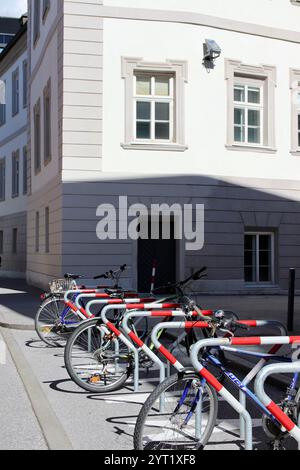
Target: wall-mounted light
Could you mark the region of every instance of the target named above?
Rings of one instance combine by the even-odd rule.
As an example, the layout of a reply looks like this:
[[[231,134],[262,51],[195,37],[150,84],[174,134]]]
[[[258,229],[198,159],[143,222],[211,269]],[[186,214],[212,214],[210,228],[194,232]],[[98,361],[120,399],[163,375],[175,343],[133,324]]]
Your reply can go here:
[[[213,69],[215,66],[215,60],[221,55],[222,51],[220,47],[216,42],[216,41],[210,39],[206,39],[204,44],[203,45],[204,54],[203,65],[208,69]]]

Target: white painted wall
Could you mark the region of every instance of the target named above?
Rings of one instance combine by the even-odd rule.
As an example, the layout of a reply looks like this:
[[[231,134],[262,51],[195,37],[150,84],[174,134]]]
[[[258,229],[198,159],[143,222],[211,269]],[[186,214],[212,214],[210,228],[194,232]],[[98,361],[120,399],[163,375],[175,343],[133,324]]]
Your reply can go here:
[[[193,12],[257,24],[292,30],[299,31],[300,13],[300,6],[292,4],[289,0],[252,0],[250,1],[240,0],[147,0],[104,0],[104,5],[109,6],[136,8],[141,8],[157,10],[164,10]]]
[[[11,139],[9,139],[27,125],[27,108],[23,108],[23,61],[28,58],[26,50],[0,78],[1,81],[6,81],[6,124],[0,127],[0,158],[6,157],[6,200],[0,203],[0,217],[11,214],[26,211],[26,198],[23,194],[23,148],[27,143],[27,130]],[[20,195],[16,198],[12,198],[12,152],[20,150],[20,182],[19,180]],[[20,90],[19,101],[19,113],[12,117],[12,73],[19,67],[19,86]]]
[[[212,28],[174,23],[165,23],[111,19],[104,19],[104,72],[103,83],[104,97],[103,168],[105,172],[181,174],[190,173],[227,176],[267,177],[277,179],[300,179],[300,158],[290,154],[291,146],[291,101],[289,77],[289,67],[300,68],[300,45],[287,42],[236,33]],[[121,56],[143,57],[145,61],[164,62],[169,58],[188,61],[188,82],[185,87],[186,142],[189,148],[185,153],[150,151],[122,150],[120,143],[124,141],[125,118],[125,99],[124,82],[121,77]],[[273,155],[261,153],[240,151],[229,151],[225,148],[226,140],[227,110],[227,83],[225,79],[225,58],[240,60],[247,64],[255,65],[266,64],[276,66],[278,83],[275,102],[277,154]],[[214,71],[208,74],[202,65],[203,52],[202,45],[206,38],[213,38],[219,43],[223,51]],[[160,3],[178,3],[165,1]],[[294,7],[295,15],[299,11]],[[220,7],[221,2],[216,2]]]

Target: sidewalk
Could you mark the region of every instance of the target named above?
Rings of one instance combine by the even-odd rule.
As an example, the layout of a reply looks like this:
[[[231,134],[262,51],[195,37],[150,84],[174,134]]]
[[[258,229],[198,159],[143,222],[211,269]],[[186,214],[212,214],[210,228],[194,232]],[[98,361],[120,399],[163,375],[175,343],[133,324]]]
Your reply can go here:
[[[25,280],[13,279],[6,279],[0,278],[0,316],[1,314],[0,322],[5,324],[1,326],[7,326],[25,329],[30,329],[34,328],[34,319],[38,308],[40,304],[40,297],[41,291],[26,284]]]

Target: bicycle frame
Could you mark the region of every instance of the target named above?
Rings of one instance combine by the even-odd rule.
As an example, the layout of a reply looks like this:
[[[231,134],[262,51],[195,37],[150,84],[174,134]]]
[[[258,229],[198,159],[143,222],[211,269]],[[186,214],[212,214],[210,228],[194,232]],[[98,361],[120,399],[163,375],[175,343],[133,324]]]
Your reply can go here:
[[[210,339],[202,340],[195,344],[191,349],[191,357],[193,366],[196,371],[245,419],[246,427],[246,431],[245,444],[246,450],[252,450],[252,421],[250,416],[245,407],[234,398],[233,396],[201,363],[198,358],[199,353],[201,349],[217,347],[228,345],[236,346],[265,345],[274,345],[293,344],[300,343],[300,337],[264,337],[242,338],[232,338]],[[278,423],[300,443],[300,430],[282,410],[273,401],[267,406],[250,391],[249,397],[269,416],[275,417]],[[230,371],[228,377],[236,388],[246,393],[245,387]],[[216,361],[214,365],[218,365]]]

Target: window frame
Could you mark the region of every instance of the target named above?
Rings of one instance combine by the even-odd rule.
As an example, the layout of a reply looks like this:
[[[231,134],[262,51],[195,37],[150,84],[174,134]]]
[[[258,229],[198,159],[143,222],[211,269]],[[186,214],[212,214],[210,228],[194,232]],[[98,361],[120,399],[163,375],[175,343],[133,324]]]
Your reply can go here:
[[[41,126],[41,101],[39,98],[36,104],[33,109],[33,113],[34,117],[33,122],[34,130],[33,128],[34,134],[34,153],[33,151],[34,159],[34,167],[35,173],[36,175],[41,172],[42,163],[41,152],[41,135],[42,131]],[[38,124],[38,128],[37,130],[37,126]]]
[[[33,43],[34,47],[35,47],[37,43],[40,36],[40,32],[41,12],[41,0],[33,0],[32,4],[33,12],[32,18],[33,24],[32,23],[33,37]]]
[[[12,117],[14,117],[19,114],[20,108],[20,78],[19,67],[17,67],[12,73]]]
[[[300,113],[300,104],[298,98],[299,93],[300,95],[300,70],[296,69],[290,69],[290,79],[291,101],[291,149],[290,153],[296,156],[300,156],[300,150],[299,133],[298,116]]]
[[[2,80],[0,84],[1,88],[0,94],[1,92],[0,106],[0,127],[4,126],[6,123],[7,112],[6,99],[6,80]],[[3,103],[1,102],[2,100],[3,98]],[[3,87],[3,92],[2,90]]]
[[[245,285],[252,286],[257,286],[261,287],[274,285],[276,276],[275,275],[275,233],[271,231],[264,231],[246,230],[244,233],[244,239],[247,235],[256,236],[256,250],[255,254],[256,260],[256,279],[260,279],[259,272],[260,267],[259,256],[260,253],[259,248],[259,237],[262,235],[267,235],[271,237],[271,264],[270,268],[271,272],[271,281],[265,282],[267,281],[259,281],[249,282],[244,279]],[[244,269],[246,267],[244,262]],[[244,254],[245,252],[245,246],[244,248]]]
[[[18,197],[19,197],[20,191],[20,154],[19,150],[12,152],[12,198],[14,199]]]
[[[275,92],[277,85],[277,74],[275,66],[265,65],[255,66],[244,64],[240,61],[229,59],[225,59],[225,78],[227,82],[227,140],[225,147],[229,150],[246,151],[268,153],[273,154],[277,152],[276,144],[275,123]],[[234,94],[235,83],[241,80],[251,83],[257,83],[263,86],[263,133],[261,136],[261,144],[236,142],[234,138],[234,109],[235,105]]]
[[[45,253],[48,254],[50,253],[50,209],[51,208],[47,207],[45,209]]]
[[[18,228],[13,228],[12,233],[12,254],[17,254],[18,252]]]
[[[23,194],[24,196],[28,194],[28,148],[29,147],[25,146],[23,148]]]
[[[6,199],[6,157],[4,157],[0,159],[0,202],[4,202]]]
[[[50,0],[43,0],[42,11],[42,16],[43,24],[44,24],[48,15],[48,13],[50,9],[51,4]]]
[[[244,123],[245,141],[238,141],[234,139],[234,144],[236,145],[259,146],[259,147],[263,146],[264,126],[265,128],[264,115],[264,84],[262,81],[243,77],[235,77],[234,84],[234,93],[238,86],[244,87],[245,91],[245,101],[241,102],[234,100],[234,113],[236,109],[243,110],[245,119]],[[249,126],[248,117],[248,111],[259,111],[260,121],[259,125],[260,133],[260,138],[259,142],[249,142],[249,128],[257,126]],[[252,103],[248,101],[248,94],[250,88],[259,88],[260,92],[260,103],[258,104]],[[237,126],[234,121],[234,131]]]
[[[122,57],[122,78],[125,82],[125,140],[121,144],[121,148],[129,150],[154,150],[161,151],[165,150],[178,151],[184,151],[188,148],[185,142],[185,99],[184,101],[185,84],[188,80],[188,67],[186,61],[180,61],[168,60],[164,63],[158,63],[146,62],[141,58],[134,58]],[[148,74],[159,75],[174,75],[174,93],[173,97],[174,103],[173,124],[173,139],[166,140],[164,139],[159,140],[141,139],[136,139],[136,112],[135,99],[136,95],[135,80],[136,73],[138,75]]]
[[[22,64],[23,80],[23,109],[27,108],[28,102],[28,95],[27,97],[28,89],[28,61],[29,60],[25,59]]]
[[[151,72],[147,74],[144,72],[134,72],[133,82],[134,80],[134,93],[133,98],[134,102],[133,113],[133,124],[134,134],[133,138],[135,143],[169,143],[174,143],[176,139],[175,131],[174,127],[175,121],[174,111],[176,106],[174,92],[175,78],[174,74],[156,73]],[[143,122],[143,120],[138,120],[136,114],[138,102],[145,102],[150,103],[150,139],[137,138],[137,122]],[[146,76],[150,78],[151,95],[138,95],[136,91],[137,89],[137,76]],[[157,77],[165,78],[169,78],[169,96],[161,96],[155,95],[155,86]],[[169,121],[156,121],[155,110],[156,103],[169,103]],[[155,139],[155,126],[157,122],[169,122],[169,139]]]
[[[40,214],[38,210],[35,214],[35,252],[38,253],[40,252]]]
[[[51,123],[52,112],[51,105],[52,107],[51,98],[51,80],[50,78],[43,92],[43,121],[44,125],[43,127],[44,149],[44,166],[51,162],[52,158],[52,147],[51,136],[52,134],[51,129],[52,121]]]

